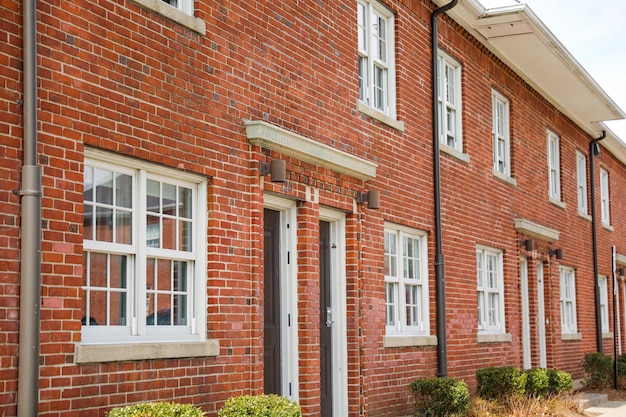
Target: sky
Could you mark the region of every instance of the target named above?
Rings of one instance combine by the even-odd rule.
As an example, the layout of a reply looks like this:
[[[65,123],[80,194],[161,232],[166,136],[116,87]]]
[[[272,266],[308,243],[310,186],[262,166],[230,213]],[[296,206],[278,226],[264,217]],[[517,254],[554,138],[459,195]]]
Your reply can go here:
[[[519,0],[526,3],[530,8],[613,101],[626,113],[626,25],[623,21],[626,17],[626,1],[622,0]],[[626,143],[626,120],[617,122],[606,122],[607,127]]]

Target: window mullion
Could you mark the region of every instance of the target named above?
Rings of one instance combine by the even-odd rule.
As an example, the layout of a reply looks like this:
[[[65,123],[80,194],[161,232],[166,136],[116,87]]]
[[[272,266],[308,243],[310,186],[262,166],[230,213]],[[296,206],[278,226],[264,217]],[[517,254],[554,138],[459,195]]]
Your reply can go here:
[[[136,190],[138,191],[132,196],[135,200],[135,218],[133,223],[135,231],[136,241],[134,242],[136,249],[136,257],[134,271],[136,275],[133,281],[131,296],[132,314],[132,335],[143,335],[146,331],[146,317],[145,305],[146,295],[145,291],[146,287],[147,259],[147,248],[145,243],[147,239],[146,224],[147,209],[146,207],[147,185],[147,176],[144,170],[138,172]]]

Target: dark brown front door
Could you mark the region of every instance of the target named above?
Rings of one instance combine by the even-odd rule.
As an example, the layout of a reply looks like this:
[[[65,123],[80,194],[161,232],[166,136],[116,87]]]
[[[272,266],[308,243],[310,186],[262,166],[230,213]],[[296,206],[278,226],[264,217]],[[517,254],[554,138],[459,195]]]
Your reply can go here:
[[[333,400],[332,395],[333,391],[332,380],[332,335],[333,315],[331,299],[331,258],[330,223],[322,221],[320,223],[320,248],[319,252],[320,264],[320,349],[321,361],[320,365],[321,371],[320,377],[321,393],[321,417],[332,417]]]
[[[264,393],[269,394],[275,394],[282,395],[281,366],[281,346],[280,342],[281,336],[280,332],[281,326],[280,318],[281,314],[280,307],[280,255],[279,251],[280,245],[280,212],[265,208],[264,213]]]

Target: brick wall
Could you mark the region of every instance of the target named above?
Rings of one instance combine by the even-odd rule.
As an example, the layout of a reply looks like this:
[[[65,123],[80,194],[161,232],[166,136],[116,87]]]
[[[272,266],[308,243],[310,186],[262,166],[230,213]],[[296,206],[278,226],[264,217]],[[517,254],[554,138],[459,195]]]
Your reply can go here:
[[[407,129],[399,131],[357,112],[356,24],[353,2],[196,2],[196,16],[206,22],[207,36],[199,35],[127,0],[38,1],[39,162],[43,169],[42,228],[42,272],[40,416],[101,415],[117,404],[156,400],[194,402],[211,415],[232,395],[263,392],[263,263],[263,191],[298,200],[298,276],[300,401],[307,416],[319,413],[319,301],[317,245],[320,205],[346,211],[346,246],[348,397],[350,415],[401,415],[411,411],[407,384],[415,378],[436,375],[437,347],[384,348],[385,312],[383,221],[388,221],[428,231],[431,331],[435,335],[434,228],[433,219],[430,38],[431,2],[386,1],[396,13],[396,53],[398,114]],[[561,232],[557,243],[538,242],[537,258],[545,261],[548,366],[583,376],[579,365],[584,353],[595,350],[595,336],[590,221],[577,215],[575,149],[587,154],[590,138],[448,17],[441,18],[441,46],[463,65],[463,142],[469,162],[441,153],[449,376],[466,379],[473,389],[476,367],[505,364],[522,366],[519,271],[521,253],[513,219],[522,218]],[[207,334],[221,343],[218,357],[75,365],[74,345],[80,342],[83,274],[82,177],[85,147],[97,148],[208,177]],[[10,192],[20,187],[22,66],[20,2],[6,0],[2,6],[0,69],[0,173],[4,186],[0,191],[0,297],[0,415],[16,415],[19,281],[19,198]],[[376,178],[368,182],[247,143],[244,121],[259,119],[378,164]],[[478,243],[503,250],[507,330],[513,341],[505,343],[477,343],[475,250]],[[595,163],[610,172],[613,232],[598,226],[600,274],[610,275],[610,247],[625,253],[626,168],[606,151]],[[491,175],[491,88],[507,96],[511,103],[512,185]],[[578,324],[582,340],[560,340],[559,265],[576,268]],[[546,128],[561,135],[561,182],[566,209],[547,202]],[[258,179],[258,162],[276,158],[287,160],[290,188]],[[381,190],[381,208],[375,211],[353,203],[356,191]],[[564,259],[548,258],[547,249],[563,247]],[[307,200],[307,188],[319,190],[319,202]],[[612,351],[612,339],[604,340],[605,350]],[[537,276],[531,265],[529,279]]]

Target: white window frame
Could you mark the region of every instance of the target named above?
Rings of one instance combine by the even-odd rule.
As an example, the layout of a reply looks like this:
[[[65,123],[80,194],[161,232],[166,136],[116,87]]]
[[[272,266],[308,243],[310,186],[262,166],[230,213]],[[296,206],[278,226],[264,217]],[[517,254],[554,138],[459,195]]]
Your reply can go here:
[[[476,250],[476,276],[477,294],[478,328],[479,334],[504,334],[506,330],[505,320],[504,299],[503,255],[502,250],[484,246],[478,246]],[[488,265],[492,268],[487,269]]]
[[[359,102],[377,112],[392,119],[396,118],[395,34],[394,13],[376,0],[357,0],[358,33],[359,87]],[[375,29],[381,25],[377,22],[384,22],[385,29],[380,35]],[[377,44],[378,48],[373,47]]]
[[[558,202],[561,202],[561,192],[560,169],[560,137],[555,133],[549,130],[547,132],[547,148],[548,170],[548,195],[550,200]]]
[[[461,153],[463,152],[462,128],[462,67],[460,63],[449,55],[439,49],[438,56],[438,78],[437,82],[439,115],[439,137],[440,143]],[[448,112],[453,112],[453,117],[448,117]]]
[[[426,232],[392,223],[385,222],[385,291],[386,313],[386,335],[429,335],[430,329],[428,276],[428,259],[427,236]],[[408,325],[406,298],[406,291],[410,286],[416,289],[417,296],[415,301],[418,305],[415,309],[415,325]],[[419,245],[412,257],[406,257],[404,250],[404,242],[406,238]],[[404,269],[405,262],[413,262],[414,278],[408,277]],[[387,245],[388,239],[392,239],[395,243],[395,252]]]
[[[608,297],[608,280],[607,276],[602,275],[598,277],[598,281],[600,300],[601,324],[601,331],[606,334],[610,331],[609,322]]]
[[[577,323],[576,298],[576,289],[575,270],[572,268],[561,266],[559,269],[560,287],[560,303],[561,325],[561,330],[562,334],[575,334],[578,332]]]
[[[510,138],[510,109],[509,100],[497,91],[492,90],[492,129],[493,151],[493,167],[494,173],[498,173],[507,177],[511,177]]]
[[[603,169],[600,169],[600,189],[601,211],[601,218],[602,224],[607,226],[611,224],[610,215],[610,209],[609,176],[609,172]]]
[[[576,150],[577,183],[577,188],[578,210],[579,214],[588,215],[588,208],[587,175],[587,157],[582,153]]]
[[[85,253],[95,253],[125,255],[127,259],[127,304],[128,322],[118,326],[96,325],[82,325],[81,344],[111,344],[176,342],[201,342],[206,340],[206,245],[207,237],[206,216],[206,195],[207,183],[204,177],[144,162],[139,162],[117,155],[96,151],[86,151],[85,166],[96,167],[102,169],[131,175],[133,184],[132,205],[132,241],[128,244],[110,243],[85,238],[83,244]],[[145,244],[139,244],[149,238],[145,221],[147,215],[146,204],[146,186],[148,179],[187,188],[192,189],[191,217],[193,234],[190,242],[191,250],[187,251],[149,247]],[[147,304],[149,292],[146,288],[146,275],[148,259],[154,258],[169,261],[187,262],[189,266],[187,290],[187,319],[185,325],[147,325]]]

